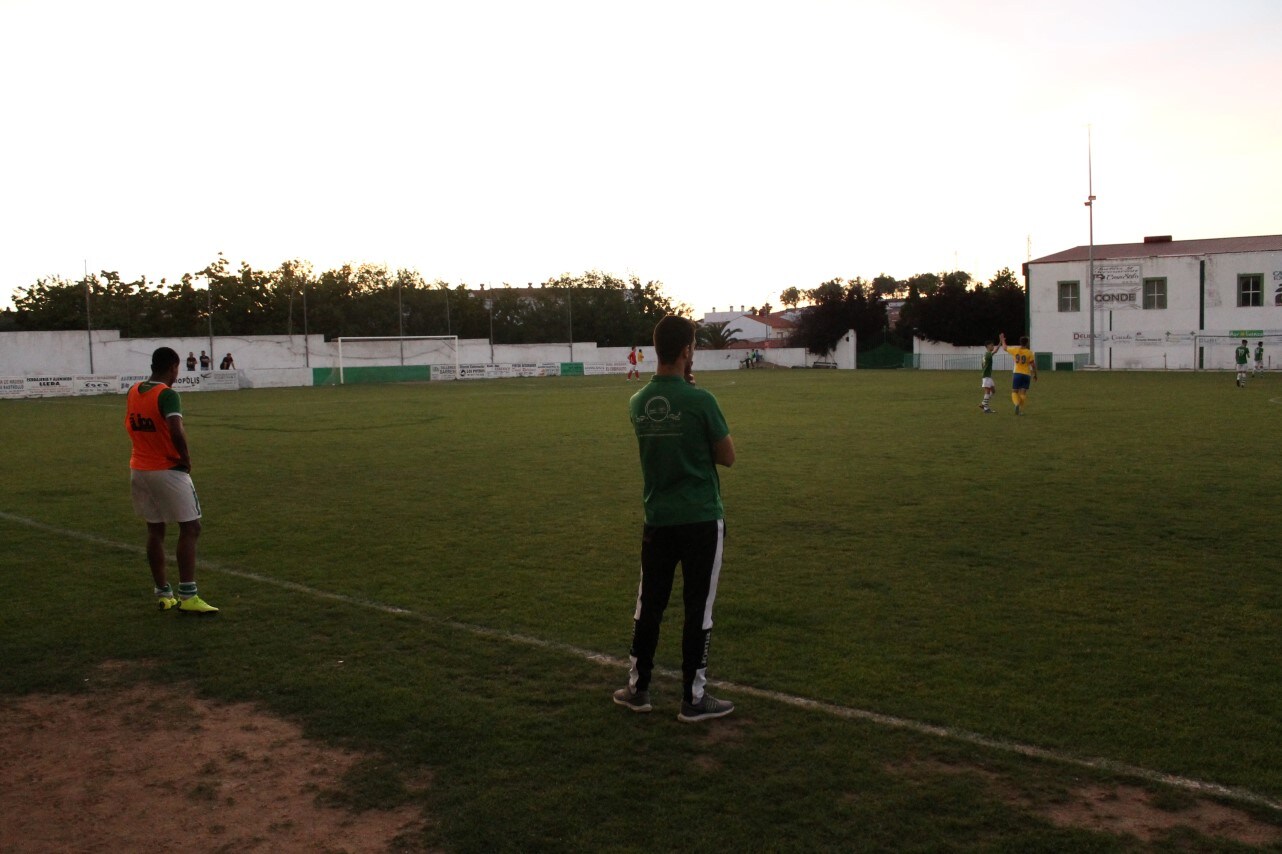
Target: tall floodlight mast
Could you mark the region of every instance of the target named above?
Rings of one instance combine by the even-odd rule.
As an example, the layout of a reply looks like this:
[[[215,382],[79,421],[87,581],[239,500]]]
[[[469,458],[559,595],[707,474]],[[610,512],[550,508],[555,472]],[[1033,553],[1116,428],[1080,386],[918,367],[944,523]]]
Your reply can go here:
[[[1088,272],[1089,280],[1088,296],[1089,324],[1089,358],[1087,368],[1096,368],[1095,297],[1095,284],[1093,238],[1093,204],[1097,197],[1093,193],[1091,127],[1088,123],[1088,198],[1084,205],[1088,207],[1089,222]]]

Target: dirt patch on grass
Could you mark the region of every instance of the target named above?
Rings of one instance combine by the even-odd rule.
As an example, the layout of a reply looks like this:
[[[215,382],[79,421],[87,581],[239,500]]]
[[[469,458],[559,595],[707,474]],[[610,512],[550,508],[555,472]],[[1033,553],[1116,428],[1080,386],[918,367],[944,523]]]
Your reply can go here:
[[[1194,799],[1188,804],[1164,808],[1156,805],[1150,792],[1138,786],[1091,786],[1074,790],[1066,802],[1045,807],[1040,811],[1056,824],[1131,835],[1147,843],[1159,840],[1176,830],[1188,829],[1208,837],[1216,837],[1254,846],[1272,845],[1282,841],[1282,829],[1260,821],[1240,810],[1204,799]]]
[[[720,771],[723,765],[715,749],[721,745],[739,743],[744,739],[744,729],[748,723],[746,719],[732,715],[728,717],[692,723],[681,723],[682,727],[692,728],[695,737],[696,751],[690,759],[694,767],[703,772],[711,773]]]
[[[342,777],[366,756],[309,742],[295,724],[269,715],[249,704],[221,704],[199,699],[185,686],[138,684],[120,677],[121,665],[107,665],[103,672],[103,688],[81,695],[29,695],[0,706],[0,850],[8,852],[110,852],[158,849],[212,852],[315,852],[416,850],[425,819],[415,806],[355,812],[327,802],[326,794],[337,790]]]
[[[1048,800],[1045,794],[1037,796],[1021,791],[1014,781],[989,769],[933,760],[902,762],[887,770],[897,774],[914,775],[967,775],[973,777],[995,796],[1045,817],[1056,825],[1135,837],[1144,842],[1158,842],[1175,833],[1190,831],[1207,838],[1218,838],[1252,846],[1269,846],[1282,842],[1282,827],[1256,818],[1246,811],[1181,792],[1172,792],[1164,797],[1140,786],[1118,785],[1093,785],[1074,788],[1064,796]]]

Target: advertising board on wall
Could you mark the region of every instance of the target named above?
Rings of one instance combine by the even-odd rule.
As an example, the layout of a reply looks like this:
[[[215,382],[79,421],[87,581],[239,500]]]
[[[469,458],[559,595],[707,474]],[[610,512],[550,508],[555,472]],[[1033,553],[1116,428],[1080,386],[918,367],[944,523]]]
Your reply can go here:
[[[1190,346],[1195,342],[1196,336],[1194,332],[1181,333],[1173,332],[1158,333],[1154,332],[1133,331],[1113,332],[1106,331],[1095,334],[1095,341],[1100,345],[1126,345],[1183,347]],[[1089,347],[1091,336],[1087,333],[1074,332],[1072,336],[1073,346],[1079,350]]]
[[[216,391],[237,390],[239,386],[238,375],[236,371],[210,371],[201,373],[192,372],[180,374],[172,387],[178,392],[199,391]]]
[[[180,374],[172,387],[178,392],[238,390],[239,386],[239,378],[236,371],[214,371],[210,372]],[[118,392],[125,393],[136,383],[148,380],[150,375],[144,374],[119,376]]]
[[[560,363],[512,363],[512,376],[525,377],[537,377],[558,376],[560,372]]]
[[[493,376],[492,371],[495,366],[487,364],[464,364],[459,366],[459,372],[458,376],[460,380],[475,379],[483,379]]]
[[[41,376],[33,377],[0,377],[0,398],[47,397],[79,396],[118,393],[125,394],[133,384],[149,379],[149,375],[100,375]],[[173,388],[181,392],[235,390],[239,389],[239,378],[236,371],[215,371],[200,374],[194,373],[180,375]]]
[[[118,382],[118,377],[114,375],[80,375],[73,377],[72,390],[72,395],[91,395],[115,393]]]
[[[1140,264],[1102,264],[1095,268],[1094,301],[1096,309],[1113,310],[1136,309],[1142,308],[1142,281]]]
[[[114,375],[72,375],[66,376],[0,377],[0,398],[80,396],[113,393],[117,390],[118,377]]]
[[[40,396],[44,397],[63,396],[71,396],[75,382],[75,378],[71,376],[40,376],[38,377],[26,377],[25,382],[27,396]]]

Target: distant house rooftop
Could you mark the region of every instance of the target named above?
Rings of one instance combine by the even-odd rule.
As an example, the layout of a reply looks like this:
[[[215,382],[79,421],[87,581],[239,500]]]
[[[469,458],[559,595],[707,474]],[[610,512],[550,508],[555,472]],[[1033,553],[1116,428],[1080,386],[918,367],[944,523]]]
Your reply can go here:
[[[791,320],[779,314],[758,314],[750,316],[754,320],[768,326],[775,330],[791,330],[797,325]]]
[[[1282,251],[1282,235],[1266,235],[1262,236],[1183,240],[1174,240],[1169,236],[1148,237],[1138,243],[1084,245],[1029,261],[1024,264],[1025,274],[1029,265],[1083,261],[1089,261],[1093,255],[1095,261],[1137,258],[1224,254],[1269,251]]]

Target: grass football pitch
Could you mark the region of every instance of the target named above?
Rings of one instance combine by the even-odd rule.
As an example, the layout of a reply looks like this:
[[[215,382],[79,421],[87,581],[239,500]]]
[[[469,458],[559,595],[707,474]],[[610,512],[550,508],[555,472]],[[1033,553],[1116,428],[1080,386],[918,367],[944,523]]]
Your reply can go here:
[[[1282,829],[1282,525],[1277,521],[1282,375],[1235,388],[1231,374],[1047,374],[1032,388],[1027,416],[1016,418],[1002,389],[994,416],[980,414],[977,374],[920,372],[741,371],[700,376],[727,414],[739,459],[722,477],[728,536],[710,657],[711,691],[738,704],[734,716],[693,726],[678,723],[680,598],[675,593],[659,648],[654,714],[634,715],[609,701],[623,680],[638,575],[640,479],[623,378],[565,378],[185,394],[183,403],[203,510],[200,592],[223,613],[206,621],[153,611],[141,526],[130,508],[122,397],[0,401],[0,437],[7,452],[0,492],[0,704],[30,692],[83,692],[87,673],[107,660],[164,662],[152,678],[183,678],[208,698],[252,701],[303,724],[309,736],[369,752],[372,759],[346,782],[355,809],[418,800],[431,820],[418,844],[444,850],[1130,850],[1136,839],[1051,820],[1052,807],[1084,785],[1137,785],[1173,814],[1208,796]],[[1231,842],[1185,829],[1157,840],[1167,846],[1235,850]],[[427,772],[433,782],[424,793],[400,785]]]

